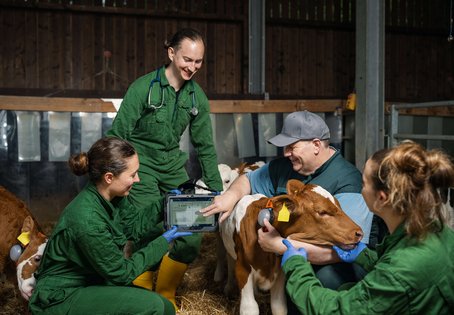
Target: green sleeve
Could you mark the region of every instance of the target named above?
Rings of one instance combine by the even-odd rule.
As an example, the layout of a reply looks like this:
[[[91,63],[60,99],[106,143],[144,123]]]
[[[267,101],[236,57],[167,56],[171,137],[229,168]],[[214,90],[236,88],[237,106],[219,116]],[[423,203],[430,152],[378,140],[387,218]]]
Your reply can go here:
[[[128,285],[140,274],[158,264],[164,255],[168,250],[168,244],[164,237],[159,237],[140,250],[133,253],[130,258],[124,258],[122,249],[112,241],[112,235],[107,226],[99,225],[95,226],[88,224],[86,225],[91,227],[78,235],[77,236],[77,245],[81,253],[93,268],[107,281],[116,285]]]
[[[202,179],[209,189],[213,189],[219,192],[223,190],[222,181],[219,173],[218,166],[217,156],[213,140],[211,120],[210,119],[210,112],[208,101],[205,95],[198,86],[195,93],[197,94],[199,113],[192,119],[190,127],[190,134],[192,143],[197,153],[202,173]]]
[[[408,308],[409,301],[406,289],[395,275],[390,269],[388,265],[376,268],[371,272],[362,280],[348,290],[337,291],[322,287],[320,283],[314,274],[310,265],[303,257],[297,256],[288,259],[283,268],[285,274],[287,279],[286,285],[286,289],[290,298],[297,307],[301,314],[311,315],[312,314],[356,314],[360,315],[379,314],[395,314],[397,309],[402,310]]]
[[[115,136],[124,139],[129,140],[132,132],[141,116],[142,113],[146,106],[145,102],[146,92],[142,93],[139,93],[142,88],[140,88],[140,84],[135,82],[130,87],[124,97],[115,119],[113,121],[111,128],[106,134],[108,136]]]
[[[149,242],[164,233],[162,228],[157,221],[162,219],[156,218],[155,213],[162,213],[163,205],[161,200],[152,202],[146,209],[138,209],[134,207],[128,198],[122,198],[121,202],[118,207],[118,215],[116,215],[116,220],[121,227],[127,239],[132,241],[134,245],[134,251],[144,246]]]
[[[355,261],[355,263],[359,265],[363,268],[368,272],[372,270],[374,267],[378,259],[377,253],[373,250],[367,248],[363,251],[362,251]]]

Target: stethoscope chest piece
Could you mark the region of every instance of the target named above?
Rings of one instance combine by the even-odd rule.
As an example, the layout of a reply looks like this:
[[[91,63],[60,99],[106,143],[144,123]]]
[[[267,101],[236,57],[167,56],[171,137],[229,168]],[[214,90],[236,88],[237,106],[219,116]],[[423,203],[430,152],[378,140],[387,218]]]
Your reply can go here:
[[[193,116],[197,116],[198,114],[198,109],[196,107],[192,107],[191,112],[191,113]]]

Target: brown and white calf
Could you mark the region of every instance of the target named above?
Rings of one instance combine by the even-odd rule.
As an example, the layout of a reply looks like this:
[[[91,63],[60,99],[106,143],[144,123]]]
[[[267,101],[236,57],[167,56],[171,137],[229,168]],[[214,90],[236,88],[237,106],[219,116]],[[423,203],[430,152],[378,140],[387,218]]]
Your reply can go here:
[[[35,285],[34,273],[38,267],[45,247],[47,242],[47,238],[42,232],[25,203],[0,185],[0,274],[4,274],[10,281],[17,281],[19,290],[24,298],[28,300],[32,293]],[[10,258],[10,250],[15,245],[22,250],[15,263]],[[21,235],[20,242],[17,238]]]
[[[266,163],[262,161],[258,161],[253,163],[248,163],[244,162],[236,167],[232,168],[225,164],[218,164],[218,168],[221,178],[223,186],[223,190],[221,193],[228,189],[235,179],[241,175],[250,172],[259,168]],[[216,254],[217,258],[215,270],[214,275],[214,281],[219,282],[223,281],[227,276],[228,273],[227,258],[226,252],[220,235],[217,236],[216,243]],[[211,192],[206,190],[201,187],[206,187],[204,182],[201,179],[196,182],[195,194],[207,194]]]
[[[363,233],[360,227],[353,222],[342,210],[337,200],[328,192],[319,186],[310,184],[306,185],[296,180],[290,180],[287,185],[288,194],[269,198],[262,195],[249,195],[242,198],[235,207],[231,215],[220,226],[221,235],[226,249],[230,257],[229,264],[229,278],[226,291],[232,290],[232,281],[233,261],[236,280],[241,295],[240,314],[254,315],[259,314],[259,308],[254,296],[254,292],[256,287],[266,291],[270,290],[272,312],[274,315],[287,314],[287,308],[284,288],[285,278],[280,266],[281,258],[273,253],[264,252],[258,244],[258,230],[260,226],[257,219],[260,211],[271,206],[274,219],[272,224],[282,237],[322,245],[336,245],[343,246],[355,244],[361,240]],[[279,211],[283,210],[284,203],[289,212],[288,221],[279,219]]]

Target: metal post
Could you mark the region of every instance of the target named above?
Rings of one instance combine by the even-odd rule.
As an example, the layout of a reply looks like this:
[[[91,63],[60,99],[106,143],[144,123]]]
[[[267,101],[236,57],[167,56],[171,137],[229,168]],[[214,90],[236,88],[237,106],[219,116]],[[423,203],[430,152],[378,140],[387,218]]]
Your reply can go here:
[[[362,169],[367,158],[376,151],[384,147],[384,16],[385,12],[384,7],[384,1],[368,0],[358,0],[356,3],[356,75],[355,84],[357,95],[357,105],[355,113],[355,163],[358,168]]]

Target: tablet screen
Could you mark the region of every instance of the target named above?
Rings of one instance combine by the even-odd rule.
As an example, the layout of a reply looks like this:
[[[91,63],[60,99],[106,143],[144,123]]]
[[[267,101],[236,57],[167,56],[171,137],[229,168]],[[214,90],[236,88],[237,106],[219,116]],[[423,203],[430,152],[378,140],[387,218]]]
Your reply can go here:
[[[165,217],[166,228],[170,228],[172,226],[177,226],[179,231],[188,231],[197,232],[212,231],[216,230],[217,224],[217,216],[204,217],[199,211],[211,204],[214,197],[213,195],[169,195],[167,199],[166,219]]]

